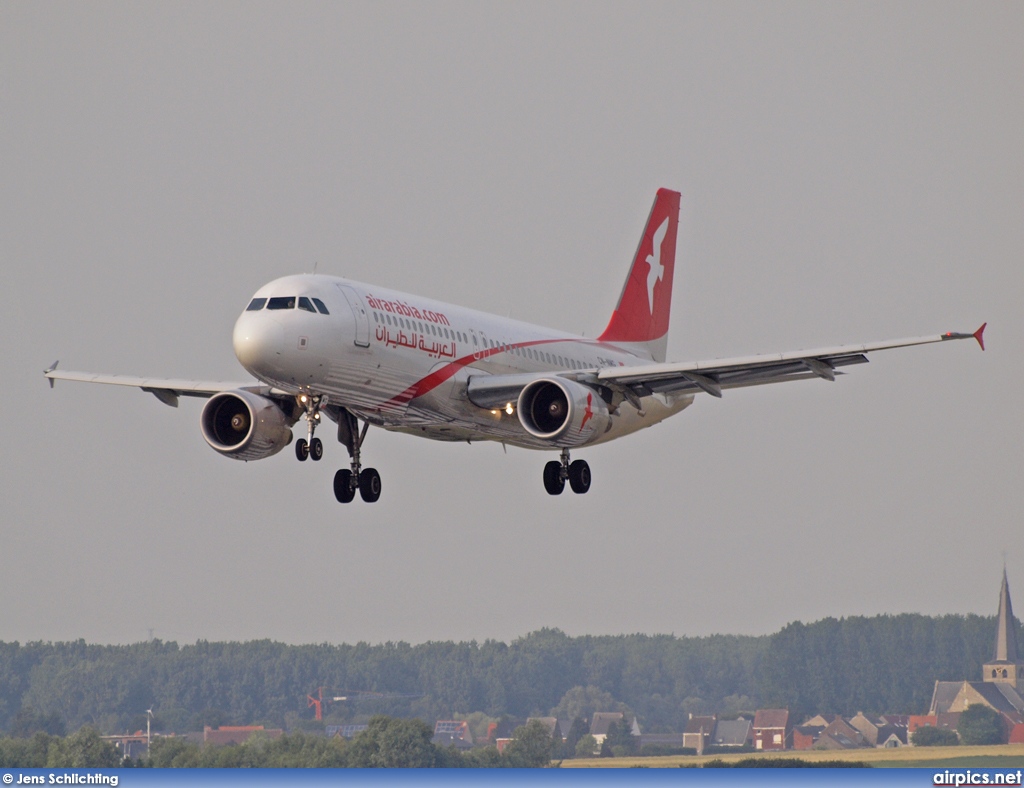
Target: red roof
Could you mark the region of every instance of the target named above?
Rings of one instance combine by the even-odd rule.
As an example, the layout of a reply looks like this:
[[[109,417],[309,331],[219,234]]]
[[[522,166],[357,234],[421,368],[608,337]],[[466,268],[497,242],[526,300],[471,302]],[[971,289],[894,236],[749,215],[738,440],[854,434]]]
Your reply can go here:
[[[756,711],[753,726],[754,729],[785,729],[787,726],[789,713],[788,709],[760,709]]]

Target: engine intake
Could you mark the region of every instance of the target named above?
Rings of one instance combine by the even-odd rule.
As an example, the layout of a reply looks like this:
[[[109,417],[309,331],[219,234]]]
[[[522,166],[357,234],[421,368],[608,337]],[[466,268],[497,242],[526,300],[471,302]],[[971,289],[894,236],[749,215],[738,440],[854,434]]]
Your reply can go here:
[[[213,449],[225,456],[244,461],[262,459],[273,455],[290,444],[293,436],[290,428],[294,422],[271,400],[246,390],[236,390],[215,394],[204,407],[201,416],[201,429],[204,438]]]
[[[606,403],[593,389],[567,379],[552,378],[533,381],[522,389],[517,403],[517,414],[522,425],[532,436],[549,441],[560,447],[574,447],[586,444],[604,433],[609,425],[610,417]]]

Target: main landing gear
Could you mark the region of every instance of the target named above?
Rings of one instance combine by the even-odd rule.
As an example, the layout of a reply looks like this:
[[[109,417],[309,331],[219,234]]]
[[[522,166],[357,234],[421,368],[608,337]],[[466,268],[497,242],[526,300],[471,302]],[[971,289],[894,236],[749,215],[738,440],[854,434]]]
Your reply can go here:
[[[563,449],[559,460],[550,461],[545,466],[543,475],[545,490],[551,495],[560,495],[563,491],[567,479],[573,492],[579,494],[585,494],[590,488],[592,479],[589,464],[583,460],[577,460],[570,463],[570,455],[568,449]]]
[[[350,469],[339,469],[335,475],[333,485],[336,499],[341,503],[349,503],[353,501],[357,490],[364,501],[368,503],[376,502],[381,494],[381,476],[375,468],[361,468],[361,447],[370,424],[366,421],[360,431],[357,418],[345,409],[340,409],[338,421],[338,440],[346,445],[351,459]]]
[[[305,461],[307,457],[319,462],[323,455],[323,445],[320,439],[314,437],[314,432],[320,421],[320,409],[327,404],[327,395],[312,395],[303,393],[297,396],[298,403],[304,410],[308,428],[307,439],[299,439],[295,445],[296,458],[300,461]]]

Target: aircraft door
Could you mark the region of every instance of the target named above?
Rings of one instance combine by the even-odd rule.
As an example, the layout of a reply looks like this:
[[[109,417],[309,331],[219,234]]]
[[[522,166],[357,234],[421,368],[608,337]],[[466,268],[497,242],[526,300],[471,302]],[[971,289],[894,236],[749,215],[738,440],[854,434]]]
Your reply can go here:
[[[350,307],[355,321],[355,333],[354,344],[359,347],[366,348],[370,346],[369,334],[370,330],[368,313],[362,299],[354,289],[346,285],[337,285]]]

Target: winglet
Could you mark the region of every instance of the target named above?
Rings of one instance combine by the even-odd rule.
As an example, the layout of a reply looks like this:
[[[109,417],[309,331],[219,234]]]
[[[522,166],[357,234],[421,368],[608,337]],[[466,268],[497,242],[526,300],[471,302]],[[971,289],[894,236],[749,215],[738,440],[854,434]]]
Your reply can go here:
[[[987,325],[987,322],[982,324],[980,328],[972,335],[977,341],[983,352],[985,349],[983,334],[985,329]]]
[[[48,376],[54,371],[55,371],[59,363],[59,360],[53,363],[50,367],[44,370],[44,374],[48,379],[49,385],[52,390],[54,386],[54,379]]]

